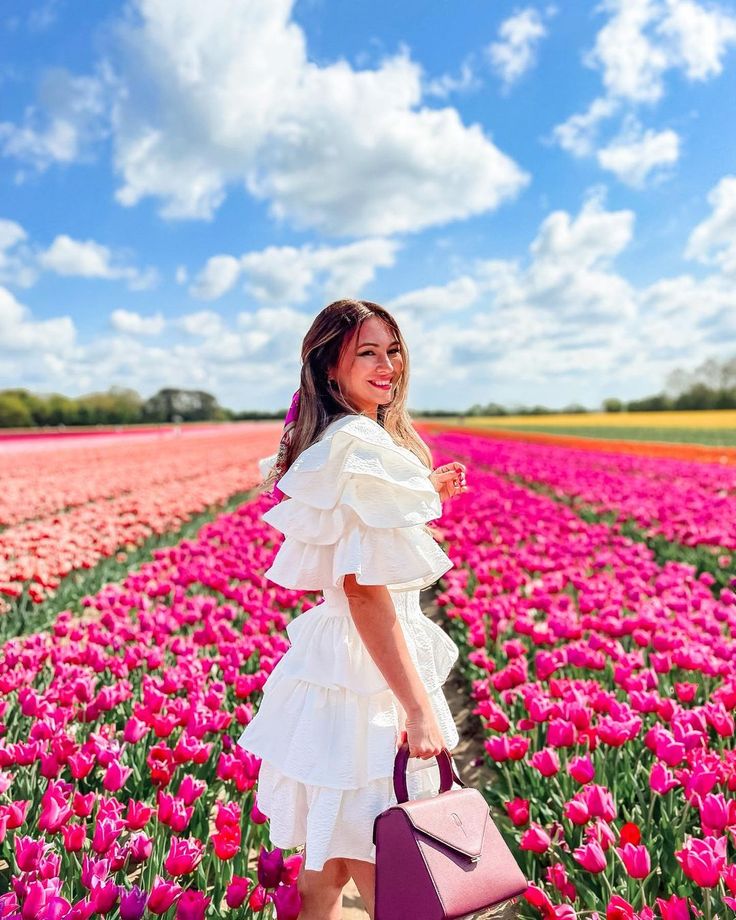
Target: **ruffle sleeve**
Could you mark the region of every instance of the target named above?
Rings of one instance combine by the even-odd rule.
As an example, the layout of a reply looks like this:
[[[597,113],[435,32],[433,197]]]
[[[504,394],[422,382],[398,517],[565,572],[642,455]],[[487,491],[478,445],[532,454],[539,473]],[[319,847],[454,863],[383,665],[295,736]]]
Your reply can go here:
[[[267,477],[275,463],[279,452],[277,452],[269,456],[258,460],[258,465],[260,474],[263,480]]]
[[[358,584],[383,585],[395,591],[428,587],[453,566],[451,561],[422,525],[441,516],[442,508],[439,496],[429,478],[430,472],[412,452],[396,444],[379,424],[366,416],[354,415],[341,418],[329,426],[318,441],[302,452],[276,485],[287,497],[264,513],[262,518],[286,536],[265,576],[281,586],[299,590],[342,588],[345,574],[355,574]]]

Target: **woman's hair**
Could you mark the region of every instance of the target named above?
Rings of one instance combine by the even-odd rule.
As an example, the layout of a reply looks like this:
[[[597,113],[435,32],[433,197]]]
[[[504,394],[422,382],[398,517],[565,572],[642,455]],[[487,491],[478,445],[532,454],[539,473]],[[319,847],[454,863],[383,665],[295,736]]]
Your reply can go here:
[[[338,381],[328,385],[328,369],[337,367],[354,333],[358,334],[363,322],[371,317],[377,317],[389,327],[399,342],[403,359],[403,369],[395,383],[391,401],[377,406],[377,420],[398,444],[412,451],[428,468],[432,469],[432,456],[428,447],[415,430],[406,407],[408,388],[409,364],[408,350],[396,321],[384,307],[369,301],[342,299],[329,304],[316,316],[302,343],[301,356],[302,361],[298,417],[288,439],[282,443],[276,463],[259,487],[263,491],[269,490],[303,451],[317,441],[327,426],[337,418],[350,414],[361,414],[341,393]]]

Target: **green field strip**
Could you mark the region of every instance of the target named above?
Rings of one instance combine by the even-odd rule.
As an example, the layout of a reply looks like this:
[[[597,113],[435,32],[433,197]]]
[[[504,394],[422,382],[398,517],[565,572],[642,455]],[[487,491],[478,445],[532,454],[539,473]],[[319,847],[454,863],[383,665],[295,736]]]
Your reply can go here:
[[[605,440],[634,441],[658,443],[731,447],[736,446],[736,428],[670,428],[569,425],[549,425],[533,423],[488,423],[470,418],[456,419],[442,419],[447,425],[464,426],[490,432],[495,430],[521,433],[525,432]]]

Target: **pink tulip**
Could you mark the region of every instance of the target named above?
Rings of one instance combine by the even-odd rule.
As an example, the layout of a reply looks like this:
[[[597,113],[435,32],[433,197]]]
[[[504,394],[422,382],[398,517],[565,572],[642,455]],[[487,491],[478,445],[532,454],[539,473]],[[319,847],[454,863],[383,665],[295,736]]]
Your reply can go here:
[[[16,863],[19,870],[23,872],[29,872],[35,870],[44,854],[45,848],[44,842],[28,836],[16,836],[14,842]]]
[[[606,911],[606,920],[635,920],[636,916],[632,905],[619,895],[613,895],[608,903]]]
[[[164,867],[169,874],[176,877],[192,873],[202,860],[204,853],[204,846],[198,838],[175,838],[171,839],[169,852],[164,862]]]
[[[655,900],[662,916],[662,920],[690,920],[690,916],[689,903],[687,898],[671,895],[669,899],[665,900],[659,897]]]
[[[701,887],[706,888],[716,887],[726,864],[726,855],[727,839],[724,835],[717,838],[712,837],[703,839],[687,838],[681,850],[675,852],[675,856],[685,875]]]
[[[592,841],[577,848],[572,852],[575,859],[583,868],[592,873],[598,873],[604,871],[607,865],[606,857],[599,843]]]
[[[277,920],[297,920],[300,914],[302,906],[302,899],[296,885],[281,885],[273,891],[273,900],[276,910],[276,914]]]
[[[569,763],[568,768],[569,773],[578,783],[583,784],[590,782],[595,777],[595,770],[590,755],[587,755],[574,757]]]
[[[664,795],[669,791],[679,785],[678,782],[664,764],[657,762],[652,767],[650,772],[649,783],[652,790],[660,795]]]
[[[183,893],[177,904],[176,915],[176,920],[204,920],[206,914],[207,908],[211,901],[211,897],[206,897],[203,892],[192,889],[187,889]]]
[[[234,875],[230,883],[227,888],[225,898],[226,902],[230,908],[235,909],[239,908],[243,903],[248,895],[252,881],[248,878]]]
[[[548,833],[538,824],[532,823],[530,827],[525,831],[521,838],[520,847],[523,850],[528,850],[538,853],[544,853],[551,846],[551,839]]]
[[[548,777],[555,775],[560,770],[560,762],[557,754],[553,749],[545,748],[535,753],[531,759],[531,765],[539,771],[543,776]]]
[[[577,825],[584,825],[590,820],[591,816],[589,809],[585,801],[578,799],[574,799],[565,803],[563,810],[564,816]]]
[[[124,767],[116,762],[112,762],[108,767],[102,781],[102,785],[107,791],[116,792],[123,788],[129,777],[132,773],[132,768]]]
[[[149,897],[147,908],[150,912],[159,915],[166,913],[181,894],[182,890],[180,886],[175,882],[164,881],[160,876],[156,876]]]
[[[637,879],[642,879],[647,877],[651,870],[650,856],[646,847],[642,845],[636,845],[632,843],[627,843],[622,846],[616,848],[630,877]]]

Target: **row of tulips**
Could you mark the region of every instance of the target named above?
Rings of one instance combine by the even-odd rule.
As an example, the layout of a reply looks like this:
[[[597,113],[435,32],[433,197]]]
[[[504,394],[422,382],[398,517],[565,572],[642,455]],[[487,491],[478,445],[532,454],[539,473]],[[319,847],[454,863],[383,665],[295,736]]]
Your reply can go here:
[[[153,486],[172,480],[183,481],[206,472],[213,461],[219,469],[237,463],[244,452],[250,456],[259,444],[267,447],[277,436],[277,427],[267,423],[239,423],[205,427],[185,425],[147,432],[134,429],[125,429],[102,436],[81,435],[68,438],[38,436],[16,441],[7,438],[0,441],[0,477],[4,486],[0,499],[0,527],[48,515],[138,490],[143,479]]]
[[[601,514],[613,512],[618,520],[631,520],[649,536],[660,536],[688,547],[703,546],[727,553],[725,564],[731,565],[731,552],[736,551],[736,466],[633,455],[601,451],[579,450],[559,445],[529,443],[459,432],[445,432],[436,441],[456,457],[464,456],[471,467],[482,466],[509,477],[513,476],[549,487],[556,496],[574,499]]]
[[[0,532],[0,613],[10,611],[12,602],[22,597],[37,605],[52,596],[69,573],[89,569],[123,549],[132,549],[153,536],[177,529],[192,516],[256,485],[259,479],[256,459],[267,453],[273,442],[273,435],[248,425],[245,430],[228,429],[205,436],[190,435],[146,445],[136,443],[116,449],[121,463],[130,451],[130,461],[118,487],[114,486],[112,464],[104,463],[94,491],[103,492],[105,497],[10,526]],[[80,461],[68,475],[78,500],[91,493],[83,492],[85,480],[94,481],[97,452],[90,447],[86,466]],[[54,491],[54,480],[39,479],[30,496]],[[43,456],[52,457],[54,470],[64,465],[65,450],[61,447],[56,453]],[[71,494],[63,498],[57,490],[53,502],[71,501]],[[15,454],[18,467],[24,464]]]
[[[296,882],[302,855],[267,849],[266,817],[258,809],[254,791],[260,761],[233,743],[251,717],[265,679],[288,646],[284,630],[292,611],[309,606],[314,600],[273,586],[262,577],[273,555],[275,531],[260,520],[266,497],[208,523],[196,538],[155,552],[153,561],[84,600],[85,616],[59,615],[51,631],[17,638],[3,645],[0,661],[0,887],[0,918],[52,920],[103,915],[130,920],[153,915],[192,920],[236,910],[239,917],[297,918],[300,905]]]
[[[485,734],[484,747],[499,776],[487,793],[502,816],[499,820],[532,882],[526,897],[529,916],[560,917],[590,916],[621,920],[685,920],[691,916],[728,917],[736,907],[736,758],[733,714],[736,707],[736,579],[713,596],[713,577],[679,561],[658,565],[650,549],[603,523],[585,523],[566,506],[487,469],[499,465],[532,474],[521,460],[525,448],[505,445],[500,458],[494,443],[447,434],[432,441],[436,464],[458,458],[458,446],[478,460],[467,472],[472,491],[446,504],[439,526],[456,566],[446,574],[438,600],[452,635],[466,652],[459,657]]]

